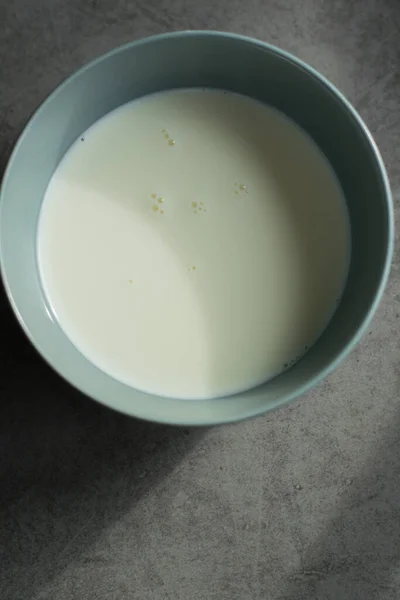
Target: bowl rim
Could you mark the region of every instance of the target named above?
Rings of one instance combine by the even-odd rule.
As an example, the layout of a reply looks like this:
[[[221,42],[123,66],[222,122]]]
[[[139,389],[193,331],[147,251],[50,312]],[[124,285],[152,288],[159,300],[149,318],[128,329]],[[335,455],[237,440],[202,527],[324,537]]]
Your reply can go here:
[[[9,284],[0,238],[0,272],[6,294],[13,311],[23,331],[35,349],[48,365],[69,384],[83,394],[105,406],[134,418],[150,422],[178,426],[209,426],[240,422],[278,409],[294,401],[317,385],[343,361],[359,342],[365,333],[382,298],[389,276],[394,245],[394,212],[392,195],[389,180],[384,163],[377,145],[367,126],[357,111],[339,89],[313,67],[294,55],[274,45],[251,37],[229,32],[209,30],[183,30],[163,33],[149,36],[126,43],[98,56],[81,66],[64,79],[45,97],[31,114],[18,137],[7,162],[0,185],[0,223],[3,217],[4,194],[16,155],[36,117],[44,110],[51,99],[72,81],[101,62],[127,50],[173,38],[224,38],[244,44],[248,44],[273,53],[305,71],[316,79],[336,97],[345,110],[350,114],[365,137],[371,150],[382,180],[387,214],[387,241],[383,268],[368,308],[360,324],[349,340],[327,366],[323,368],[295,390],[285,394],[268,406],[262,406],[247,412],[243,415],[220,418],[211,418],[193,421],[145,416],[132,413],[99,396],[90,395],[70,378],[63,374],[58,365],[54,365],[51,359],[51,354],[36,341],[19,310],[17,301]]]

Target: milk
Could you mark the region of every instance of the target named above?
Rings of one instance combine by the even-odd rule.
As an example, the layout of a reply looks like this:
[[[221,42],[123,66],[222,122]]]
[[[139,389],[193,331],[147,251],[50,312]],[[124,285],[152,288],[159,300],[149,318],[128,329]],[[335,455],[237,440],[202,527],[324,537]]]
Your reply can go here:
[[[192,89],[163,92],[126,104],[98,121],[73,144],[55,172],[46,191],[38,227],[38,261],[43,287],[56,318],[71,341],[93,364],[116,379],[150,393],[190,399],[221,396],[255,386],[289,367],[315,342],[331,318],[345,282],[349,261],[349,225],[344,200],[334,173],[319,149],[299,127],[275,110],[246,97],[217,90]]]

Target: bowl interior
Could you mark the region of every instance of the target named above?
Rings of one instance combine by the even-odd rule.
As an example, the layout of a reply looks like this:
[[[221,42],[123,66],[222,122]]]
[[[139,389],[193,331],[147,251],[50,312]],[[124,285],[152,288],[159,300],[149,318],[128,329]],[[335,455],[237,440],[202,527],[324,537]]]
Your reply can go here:
[[[85,393],[105,404],[131,415],[150,420],[179,424],[209,424],[239,420],[279,406],[305,391],[335,366],[358,339],[377,305],[388,273],[393,229],[389,188],[383,165],[368,132],[354,111],[334,88],[311,69],[285,53],[264,44],[230,34],[187,32],[159,36],[125,46],[97,59],[66,80],[40,107],[28,124],[16,146],[4,178],[1,192],[0,241],[3,278],[14,309],[28,336],[46,360],[66,379]],[[295,366],[278,377],[250,391],[220,399],[191,401],[161,398],[137,391],[111,378],[92,365],[68,340],[51,314],[40,285],[36,255],[36,234],[38,217],[44,192],[57,165],[74,140],[99,118],[120,105],[145,94],[172,88],[193,86],[222,88],[247,95],[276,107],[300,125],[317,143],[333,166],[343,189],[349,210],[352,239],[352,256],[347,284],[340,304],[333,318],[317,342]]]

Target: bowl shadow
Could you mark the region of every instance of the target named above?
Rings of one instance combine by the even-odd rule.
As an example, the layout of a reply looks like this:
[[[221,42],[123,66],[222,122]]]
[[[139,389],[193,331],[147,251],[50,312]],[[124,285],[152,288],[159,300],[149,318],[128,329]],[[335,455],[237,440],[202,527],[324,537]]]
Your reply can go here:
[[[0,575],[0,595],[3,600],[31,597],[65,567],[65,561],[73,560],[98,539],[104,529],[120,518],[163,480],[196,445],[205,433],[205,429],[189,429],[145,423],[112,411],[92,401],[75,390],[54,373],[37,354],[20,329],[1,286],[0,303],[2,330],[1,358],[0,451],[0,556],[2,564]],[[78,552],[73,543],[79,538]]]

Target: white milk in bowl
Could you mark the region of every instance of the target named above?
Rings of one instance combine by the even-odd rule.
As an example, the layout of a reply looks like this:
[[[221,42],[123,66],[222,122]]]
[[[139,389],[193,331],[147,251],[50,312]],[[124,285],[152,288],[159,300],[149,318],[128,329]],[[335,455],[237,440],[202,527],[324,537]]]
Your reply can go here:
[[[148,96],[118,108],[97,122],[72,145],[53,175],[46,192],[38,225],[38,261],[44,291],[62,329],[79,351],[102,371],[133,387],[164,396],[192,399],[222,396],[250,388],[274,376],[292,364],[314,343],[330,320],[345,283],[349,261],[350,241],[348,217],[342,193],[331,167],[313,141],[291,121],[273,109],[244,96],[217,90],[190,89],[170,91]]]

